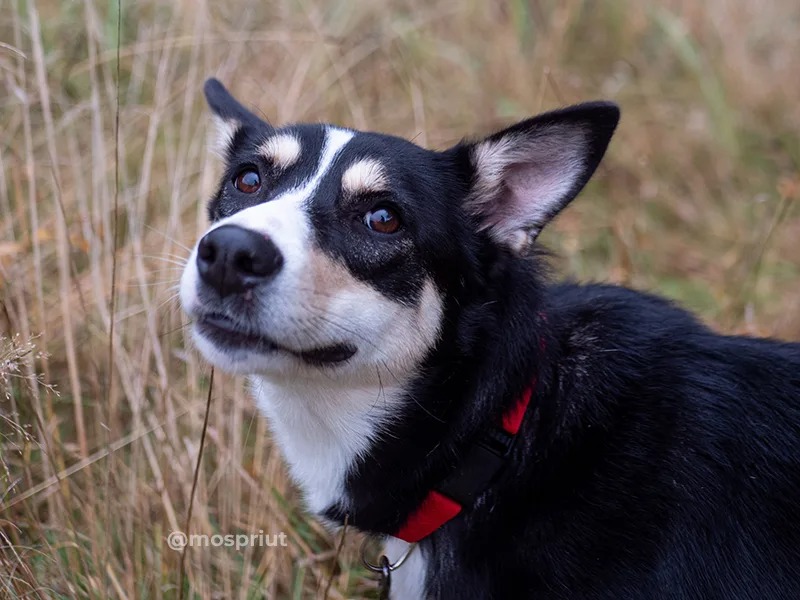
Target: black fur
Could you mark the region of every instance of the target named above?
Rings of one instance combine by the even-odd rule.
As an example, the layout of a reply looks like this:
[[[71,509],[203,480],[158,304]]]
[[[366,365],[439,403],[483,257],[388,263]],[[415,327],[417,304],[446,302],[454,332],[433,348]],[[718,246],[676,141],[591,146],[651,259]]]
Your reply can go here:
[[[513,457],[502,475],[471,508],[420,544],[429,564],[428,591],[431,598],[688,599],[800,598],[800,345],[714,334],[684,311],[659,298],[613,286],[533,286],[531,264],[506,256],[492,267],[509,293],[462,304],[449,333],[426,365],[427,376],[416,383],[409,415],[350,477],[348,489],[357,506],[348,514],[351,523],[368,531],[393,533],[426,494],[457,464],[466,440],[496,419],[500,410],[535,376],[536,391]],[[328,516],[342,518],[334,509]]]

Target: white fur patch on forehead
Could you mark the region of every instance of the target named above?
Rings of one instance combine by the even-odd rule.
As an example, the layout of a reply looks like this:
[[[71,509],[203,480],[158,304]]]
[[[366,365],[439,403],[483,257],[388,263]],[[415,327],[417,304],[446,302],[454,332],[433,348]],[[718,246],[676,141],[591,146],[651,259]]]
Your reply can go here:
[[[385,191],[388,187],[388,179],[384,165],[374,159],[367,158],[358,161],[351,165],[344,173],[342,179],[342,188],[345,193],[354,195],[373,192]]]
[[[526,247],[571,196],[586,167],[585,160],[588,143],[587,132],[580,128],[554,125],[535,133],[511,135],[478,143],[472,148],[471,157],[475,169],[476,177],[473,189],[465,206],[469,212],[481,218],[481,227],[488,230],[492,238],[518,251]]]
[[[258,151],[266,159],[281,169],[287,168],[298,161],[300,157],[302,148],[300,142],[297,137],[291,134],[279,134],[269,138],[259,146]]]
[[[214,126],[211,134],[213,138],[210,145],[214,153],[221,159],[226,159],[229,148],[236,134],[241,127],[241,123],[234,119],[224,119],[217,115],[212,115],[212,119]]]
[[[327,173],[334,160],[346,145],[351,141],[354,136],[353,132],[348,130],[331,127],[327,127],[325,141],[317,171],[314,176],[307,184],[310,188],[315,189],[319,182]]]

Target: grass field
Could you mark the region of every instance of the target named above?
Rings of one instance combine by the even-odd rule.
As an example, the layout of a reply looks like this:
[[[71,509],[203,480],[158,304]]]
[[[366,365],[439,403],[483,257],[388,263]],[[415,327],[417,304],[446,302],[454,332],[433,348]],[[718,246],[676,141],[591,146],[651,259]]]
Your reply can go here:
[[[374,585],[357,561],[358,534],[348,533],[343,548],[302,512],[268,434],[238,380],[216,374],[190,529],[194,533],[287,533],[287,548],[192,548],[184,560],[165,543],[170,531],[185,529],[211,371],[190,349],[174,294],[182,261],[205,221],[204,203],[217,178],[218,164],[207,148],[207,115],[200,92],[204,78],[214,74],[273,123],[309,120],[387,131],[436,148],[558,105],[596,98],[610,98],[622,105],[622,123],[594,182],[542,239],[555,251],[558,273],[582,279],[617,282],[665,294],[691,309],[719,330],[800,339],[800,7],[796,0],[637,1],[521,0],[230,1],[148,0],[98,1],[0,0],[0,598],[177,598],[183,569],[185,598],[374,598]]]

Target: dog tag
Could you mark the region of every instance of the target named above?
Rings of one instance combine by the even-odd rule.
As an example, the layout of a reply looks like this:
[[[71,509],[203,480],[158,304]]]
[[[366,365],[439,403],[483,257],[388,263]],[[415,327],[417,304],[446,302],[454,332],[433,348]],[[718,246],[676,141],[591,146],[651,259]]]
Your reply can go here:
[[[388,600],[390,591],[391,581],[391,570],[388,558],[384,554],[380,558],[380,562],[381,570],[379,582],[379,595],[378,593],[379,600]]]

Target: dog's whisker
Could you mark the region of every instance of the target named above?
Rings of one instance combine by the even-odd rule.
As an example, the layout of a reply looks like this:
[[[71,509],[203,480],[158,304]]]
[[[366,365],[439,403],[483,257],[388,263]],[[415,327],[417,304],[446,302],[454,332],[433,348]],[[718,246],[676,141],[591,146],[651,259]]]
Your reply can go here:
[[[160,256],[156,255],[139,255],[143,258],[151,260],[156,260],[158,261],[175,265],[180,268],[184,268],[187,264],[188,258],[174,257],[163,255]]]
[[[192,325],[194,321],[189,321],[184,323],[179,326],[159,334],[159,338],[162,338],[180,331]]]
[[[157,233],[163,237],[168,241],[183,249],[188,253],[191,253],[192,249],[186,246],[164,232],[149,225],[150,224],[145,224],[144,227],[153,232]]]

